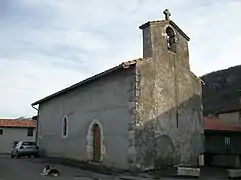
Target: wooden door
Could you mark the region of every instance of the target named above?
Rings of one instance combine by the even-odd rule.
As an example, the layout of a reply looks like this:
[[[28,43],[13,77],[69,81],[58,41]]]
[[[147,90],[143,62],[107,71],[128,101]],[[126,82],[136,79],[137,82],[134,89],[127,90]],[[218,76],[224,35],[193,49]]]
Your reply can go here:
[[[95,124],[92,129],[93,133],[93,161],[96,162],[100,162],[101,150],[101,135],[99,126],[96,124]]]

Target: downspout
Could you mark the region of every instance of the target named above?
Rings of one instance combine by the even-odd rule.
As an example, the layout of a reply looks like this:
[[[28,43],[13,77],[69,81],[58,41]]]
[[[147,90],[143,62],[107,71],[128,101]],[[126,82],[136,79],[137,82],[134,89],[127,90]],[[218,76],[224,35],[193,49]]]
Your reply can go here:
[[[35,142],[37,143],[38,137],[38,123],[39,125],[38,119],[39,113],[39,109],[35,107],[32,105],[31,104],[32,108],[35,108],[33,109],[37,110],[37,116],[36,123],[37,121],[36,126]]]
[[[174,62],[173,66],[174,70],[174,85],[175,97],[174,95],[175,101],[175,106],[176,122],[176,126],[178,129],[179,125],[179,114],[178,110],[179,112],[178,96],[178,91],[177,87],[178,89],[177,79],[177,75],[176,68],[177,70],[176,63],[176,55],[174,55]]]
[[[241,90],[238,90],[238,103],[239,117],[239,123],[241,123]]]

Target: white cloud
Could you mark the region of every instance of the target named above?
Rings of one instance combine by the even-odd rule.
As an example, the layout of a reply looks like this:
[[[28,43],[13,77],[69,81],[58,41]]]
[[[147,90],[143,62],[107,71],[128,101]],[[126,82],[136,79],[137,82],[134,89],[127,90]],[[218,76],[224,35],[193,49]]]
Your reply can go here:
[[[0,108],[0,117],[6,116],[11,117],[31,115],[35,113],[30,106],[32,102],[96,73],[111,67],[121,62],[142,56],[142,42],[141,31],[137,28],[144,22],[163,18],[162,9],[169,8],[172,12],[172,19],[192,38],[189,44],[191,68],[198,76],[214,70],[225,68],[233,65],[240,64],[241,55],[238,46],[241,41],[241,26],[239,22],[241,18],[241,2],[233,0],[227,1],[201,0],[197,1],[185,0],[174,0],[170,1],[156,0],[134,0],[130,1],[116,0],[92,0],[88,1],[62,0],[16,0],[5,0],[0,2],[0,51],[0,81],[1,85],[0,94],[1,103]]]
[[[222,2],[217,1],[209,6],[205,6],[202,8],[196,8],[191,11],[195,11],[194,15],[190,18],[194,20],[190,22],[186,22],[188,31],[191,38],[189,46],[191,56],[190,61],[194,72],[200,75],[216,70],[223,69],[232,66],[236,65],[241,64],[241,54],[238,49],[238,45],[241,41],[240,39],[241,37],[241,25],[238,23],[241,18],[241,14],[239,10],[241,7],[241,2],[235,1],[228,1]]]
[[[32,115],[37,112],[31,108],[30,104],[38,99],[42,98],[48,94],[51,94],[69,86],[89,76],[88,74],[84,74],[78,71],[76,71],[62,67],[55,67],[44,62],[38,62],[26,60],[12,61],[0,59],[0,63],[1,67],[0,75],[1,88],[0,89],[1,99],[0,114],[9,117],[23,115],[26,116]]]

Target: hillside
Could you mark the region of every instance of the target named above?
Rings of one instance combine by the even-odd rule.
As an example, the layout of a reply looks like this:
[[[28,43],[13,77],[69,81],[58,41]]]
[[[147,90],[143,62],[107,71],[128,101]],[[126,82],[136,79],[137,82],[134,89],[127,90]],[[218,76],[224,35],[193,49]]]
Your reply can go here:
[[[237,66],[222,70],[210,73],[203,76],[200,78],[206,83],[203,87],[203,101],[204,115],[205,115],[216,112],[222,110],[227,110],[234,109],[238,107],[238,90],[241,90],[241,65],[240,65],[238,66]]]

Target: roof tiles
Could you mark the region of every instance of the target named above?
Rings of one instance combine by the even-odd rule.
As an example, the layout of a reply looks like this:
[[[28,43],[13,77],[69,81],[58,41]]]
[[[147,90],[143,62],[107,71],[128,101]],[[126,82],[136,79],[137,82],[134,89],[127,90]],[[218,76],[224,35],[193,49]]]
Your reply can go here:
[[[8,127],[23,128],[34,128],[35,126],[35,121],[31,120],[22,120],[6,119],[0,119],[0,127]]]
[[[203,118],[204,128],[205,130],[222,131],[228,131],[237,132],[241,132],[241,125],[235,125],[227,124],[220,122],[218,118],[209,118],[205,117]]]

